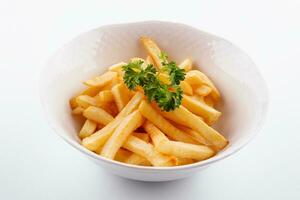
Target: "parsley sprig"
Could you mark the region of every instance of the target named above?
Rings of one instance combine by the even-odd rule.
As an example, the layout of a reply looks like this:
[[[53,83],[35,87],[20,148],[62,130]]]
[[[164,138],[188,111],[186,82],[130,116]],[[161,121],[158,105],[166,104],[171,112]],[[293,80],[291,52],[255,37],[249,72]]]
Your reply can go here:
[[[160,73],[152,64],[148,64],[146,68],[142,68],[143,61],[139,60],[137,61],[133,61],[122,67],[124,74],[124,82],[130,90],[134,90],[137,86],[141,86],[143,88],[144,92],[147,97],[148,101],[156,101],[161,110],[165,111],[169,111],[173,110],[181,105],[182,97],[182,90],[179,85],[180,81],[184,80],[185,76],[184,70],[178,68],[175,62],[167,62],[167,55],[162,52],[161,57],[163,67],[162,68],[162,72],[166,72],[168,73],[171,84],[166,84],[159,80],[157,74]]]

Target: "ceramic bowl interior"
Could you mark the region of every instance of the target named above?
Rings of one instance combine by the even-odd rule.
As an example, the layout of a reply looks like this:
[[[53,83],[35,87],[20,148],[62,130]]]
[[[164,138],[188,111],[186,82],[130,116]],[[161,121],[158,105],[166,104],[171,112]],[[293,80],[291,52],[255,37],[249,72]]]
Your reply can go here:
[[[135,173],[136,171],[152,175],[164,171],[184,170],[200,168],[231,155],[249,142],[262,126],[266,112],[267,104],[267,90],[266,85],[256,66],[246,54],[228,41],[213,35],[185,25],[175,23],[151,21],[145,22],[104,26],[83,34],[66,44],[51,57],[41,75],[40,88],[40,94],[47,119],[55,131],[59,135],[70,144],[101,165],[114,166],[115,173],[130,178],[144,180],[148,178],[138,178]],[[84,88],[83,81],[106,71],[108,66],[121,61],[127,61],[133,57],[145,57],[145,51],[139,42],[140,36],[148,36],[154,39],[165,52],[169,55],[170,59],[179,63],[186,58],[191,58],[195,69],[201,70],[211,78],[221,93],[222,101],[217,107],[223,114],[215,128],[230,141],[229,145],[215,156],[207,160],[190,165],[170,168],[152,168],[127,165],[105,159],[83,148],[77,135],[81,123],[70,114],[69,99],[75,95]],[[166,174],[165,180],[174,179],[179,177]],[[126,168],[129,175],[124,175],[121,168]],[[161,180],[157,178],[149,178],[150,179]]]

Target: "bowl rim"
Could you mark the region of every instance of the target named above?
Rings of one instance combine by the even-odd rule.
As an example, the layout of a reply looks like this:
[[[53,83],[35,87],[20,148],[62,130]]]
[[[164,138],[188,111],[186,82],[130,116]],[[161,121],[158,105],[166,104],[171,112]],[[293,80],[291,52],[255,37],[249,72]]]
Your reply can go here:
[[[251,142],[256,135],[261,131],[266,120],[267,114],[269,107],[269,94],[267,85],[265,80],[262,76],[260,71],[258,67],[248,55],[248,54],[234,44],[223,38],[189,25],[182,23],[168,21],[152,20],[147,21],[141,21],[121,23],[117,23],[104,25],[84,32],[80,34],[74,38],[68,41],[64,44],[52,54],[52,56],[48,58],[46,63],[43,67],[39,75],[39,91],[38,91],[43,114],[47,122],[51,128],[56,134],[73,147],[89,157],[97,161],[104,162],[107,164],[111,164],[117,167],[124,167],[129,169],[140,170],[146,172],[175,171],[191,169],[204,167],[216,162],[224,159],[238,152],[250,142]],[[101,156],[83,147],[81,144],[67,138],[67,137],[60,133],[62,130],[54,124],[50,118],[46,108],[44,99],[42,93],[42,89],[43,74],[45,74],[49,62],[52,58],[60,49],[64,49],[68,44],[75,40],[79,37],[90,32],[104,28],[112,28],[118,26],[136,25],[138,24],[142,25],[149,24],[162,24],[177,25],[186,27],[194,30],[195,31],[200,31],[218,38],[229,43],[231,45],[238,48],[242,53],[248,57],[255,67],[260,79],[263,85],[263,89],[265,94],[262,103],[262,109],[260,113],[260,120],[257,124],[255,128],[251,131],[252,133],[248,140],[240,143],[238,147],[237,147],[229,153],[224,153],[221,157],[214,156],[206,160],[201,161],[190,164],[178,166],[166,167],[144,166],[134,165],[116,161]],[[225,151],[228,149],[226,148],[221,151]]]

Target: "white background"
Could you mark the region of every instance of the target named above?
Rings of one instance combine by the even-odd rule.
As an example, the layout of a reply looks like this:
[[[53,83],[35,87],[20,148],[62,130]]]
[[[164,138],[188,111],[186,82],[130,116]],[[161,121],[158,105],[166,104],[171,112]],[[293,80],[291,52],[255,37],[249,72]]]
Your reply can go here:
[[[300,134],[299,130],[300,116],[300,8],[300,1],[278,1],[181,1],[177,3],[173,1],[81,1],[21,1],[8,0],[0,2],[0,125],[0,200],[31,199],[126,199],[130,200],[139,199],[147,200],[154,199],[231,199],[300,199]],[[270,94],[270,104],[268,118],[263,129],[253,141],[243,150],[231,157],[214,165],[190,178],[177,181],[161,183],[146,183],[126,180],[107,173],[64,142],[47,126],[41,111],[37,91],[39,73],[48,57],[63,44],[81,33],[105,24],[153,19],[186,23],[228,39],[246,51],[258,65],[269,86]]]

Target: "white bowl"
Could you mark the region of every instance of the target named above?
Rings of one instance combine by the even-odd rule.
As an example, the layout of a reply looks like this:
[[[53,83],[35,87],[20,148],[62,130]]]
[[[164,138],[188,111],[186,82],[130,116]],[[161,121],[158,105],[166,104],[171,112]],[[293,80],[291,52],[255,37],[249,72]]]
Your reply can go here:
[[[46,116],[50,125],[59,136],[100,166],[115,174],[132,179],[146,181],[164,181],[178,179],[189,176],[202,169],[233,154],[246,145],[262,127],[266,114],[268,98],[266,84],[252,60],[241,50],[226,40],[186,25],[174,23],[153,21],[112,25],[104,26],[88,32],[81,35],[64,46],[49,60],[41,75],[40,88],[40,96]],[[167,52],[171,59],[179,62],[188,57],[192,59],[195,66],[208,75],[214,82],[221,92],[223,103],[219,108],[223,114],[215,128],[229,139],[230,144],[215,156],[207,160],[185,166],[171,167],[147,167],[130,165],[106,159],[86,149],[80,145],[80,141],[77,136],[79,125],[70,114],[69,99],[85,87],[81,83],[87,79],[103,72],[112,64],[122,61],[127,61],[130,57],[145,56],[145,52],[139,43],[139,36],[150,36],[157,42],[162,49]]]

